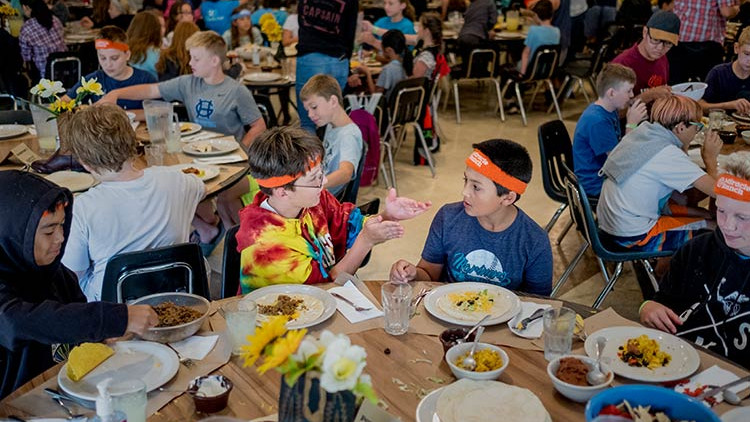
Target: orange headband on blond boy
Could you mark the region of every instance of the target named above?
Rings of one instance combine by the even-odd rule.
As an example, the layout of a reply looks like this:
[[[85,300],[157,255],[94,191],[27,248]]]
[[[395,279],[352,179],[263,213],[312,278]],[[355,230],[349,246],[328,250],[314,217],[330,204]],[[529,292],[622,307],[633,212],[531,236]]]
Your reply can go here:
[[[714,191],[717,195],[721,195],[743,202],[750,202],[750,181],[725,173],[720,175],[715,184]]]
[[[466,160],[466,165],[490,179],[494,182],[518,194],[523,194],[528,184],[506,173],[496,165],[483,153],[476,148]]]
[[[287,175],[271,177],[263,179],[257,178],[256,177],[256,181],[259,186],[267,188],[275,188],[279,187],[284,186],[296,180],[302,176],[316,166],[320,164],[322,159],[319,155],[315,160],[309,160],[308,165],[305,169],[306,170],[295,175]]]
[[[114,49],[119,50],[125,52],[129,51],[129,46],[125,43],[113,41],[105,39],[95,39],[95,49],[99,50],[102,49]]]

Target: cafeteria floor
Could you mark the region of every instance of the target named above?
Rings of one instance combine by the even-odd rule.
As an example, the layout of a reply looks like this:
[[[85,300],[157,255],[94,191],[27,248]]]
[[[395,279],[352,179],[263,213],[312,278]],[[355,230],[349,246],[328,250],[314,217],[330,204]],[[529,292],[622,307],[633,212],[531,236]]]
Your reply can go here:
[[[456,124],[452,98],[447,109],[439,108],[439,124],[443,135],[440,152],[434,155],[437,177],[431,178],[428,166],[412,166],[411,161],[414,137],[410,135],[396,157],[396,173],[400,195],[422,200],[431,200],[434,206],[425,214],[412,220],[403,222],[406,231],[403,238],[389,241],[374,248],[370,262],[358,271],[359,278],[370,280],[387,280],[392,263],[401,258],[416,263],[419,259],[433,216],[443,204],[462,200],[461,193],[463,182],[464,160],[472,150],[471,144],[489,139],[504,138],[519,142],[529,150],[534,166],[532,179],[527,191],[517,204],[543,228],[560,205],[545,196],[542,183],[537,131],[540,124],[557,118],[555,113],[545,114],[546,108],[542,106],[543,95],[538,96],[536,108],[528,115],[528,126],[524,127],[519,114],[507,116],[505,123],[500,120],[499,113],[495,113],[496,103],[493,86],[487,84],[463,83],[460,92],[462,124]],[[592,304],[604,285],[594,254],[589,249],[561,291],[559,298],[588,305]],[[630,263],[626,264],[621,278],[603,304],[602,309],[611,306],[624,317],[637,318],[637,310],[643,298]],[[582,240],[573,227],[559,245],[555,245],[558,235],[570,220],[567,209],[550,233],[554,266],[553,280],[557,280],[580,247]],[[587,104],[581,95],[566,102],[562,109],[564,121],[572,138],[576,121]],[[213,272],[211,289],[215,298],[219,294],[222,248],[221,244],[209,259]],[[378,197],[384,199],[386,192],[381,178],[379,185],[361,188],[358,203],[363,203]]]

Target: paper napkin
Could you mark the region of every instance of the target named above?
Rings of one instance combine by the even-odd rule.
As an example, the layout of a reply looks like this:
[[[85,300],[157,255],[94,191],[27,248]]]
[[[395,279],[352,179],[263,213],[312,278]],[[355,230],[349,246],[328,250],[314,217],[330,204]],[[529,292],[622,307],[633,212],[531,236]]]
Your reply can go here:
[[[194,159],[193,162],[199,164],[226,164],[244,161],[246,160],[238,154],[229,154],[231,155],[226,155],[214,157],[198,158]]]
[[[731,372],[723,369],[716,365],[714,365],[709,368],[695,375],[686,383],[675,386],[674,390],[680,393],[694,392],[702,387],[706,390],[717,386],[721,386],[741,378]],[[736,393],[750,387],[750,381],[730,388],[728,389]],[[723,392],[713,396],[716,404],[723,402]]]
[[[353,306],[336,297],[338,311],[351,323],[353,324],[374,318],[382,316],[383,312],[364,295],[351,281],[347,281],[343,286],[336,287],[329,289],[329,292],[334,292],[346,298],[360,307],[372,308],[367,311],[356,311]]]
[[[518,316],[513,318],[508,322],[508,326],[514,334],[527,338],[538,338],[542,336],[543,328],[542,319],[541,317],[529,323],[524,331],[517,331],[516,326],[521,320],[530,316],[538,309],[542,308],[546,309],[551,307],[551,305],[535,303],[536,302],[521,302],[522,309]]]
[[[176,349],[183,358],[187,358],[195,360],[202,360],[209,354],[216,344],[219,337],[218,335],[202,336],[194,335],[178,342],[168,343],[175,349]]]

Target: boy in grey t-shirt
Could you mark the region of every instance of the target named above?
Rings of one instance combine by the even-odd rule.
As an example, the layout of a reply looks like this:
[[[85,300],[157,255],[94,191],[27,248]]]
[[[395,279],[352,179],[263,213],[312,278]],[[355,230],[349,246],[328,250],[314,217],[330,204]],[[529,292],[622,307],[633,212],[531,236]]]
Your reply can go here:
[[[222,133],[233,135],[246,149],[255,137],[266,129],[265,123],[249,90],[236,81],[223,74],[222,65],[226,55],[226,44],[219,35],[211,31],[204,31],[193,34],[186,42],[191,58],[190,63],[193,74],[180,77],[156,84],[137,85],[115,90],[102,97],[101,102],[115,103],[119,99],[128,99],[137,100],[163,98],[168,101],[179,100],[186,106],[190,120]],[[251,126],[245,133],[245,125]]]

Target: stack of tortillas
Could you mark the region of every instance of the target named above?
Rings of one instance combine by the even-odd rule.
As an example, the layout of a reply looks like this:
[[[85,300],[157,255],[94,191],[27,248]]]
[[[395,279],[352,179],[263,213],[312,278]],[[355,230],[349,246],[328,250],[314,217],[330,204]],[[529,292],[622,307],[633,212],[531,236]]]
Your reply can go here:
[[[475,381],[467,379],[461,379],[443,389],[437,402],[437,414],[441,422],[483,422],[495,420],[502,414],[502,419],[517,422],[551,422],[551,417],[537,396],[527,389],[518,387],[495,381]]]

